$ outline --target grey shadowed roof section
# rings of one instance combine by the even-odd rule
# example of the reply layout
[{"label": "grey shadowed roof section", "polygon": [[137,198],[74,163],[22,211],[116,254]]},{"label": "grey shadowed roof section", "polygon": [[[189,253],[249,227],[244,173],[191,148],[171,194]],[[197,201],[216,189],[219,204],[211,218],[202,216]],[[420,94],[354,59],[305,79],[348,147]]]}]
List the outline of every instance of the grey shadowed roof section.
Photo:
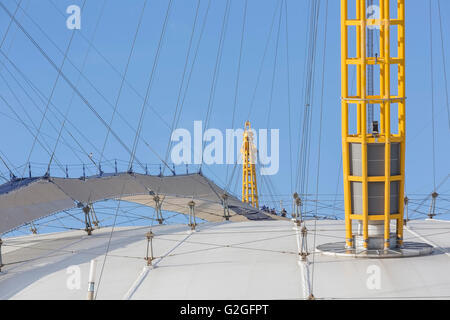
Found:
[{"label": "grey shadowed roof section", "polygon": [[[162,209],[168,211],[189,214],[187,202],[194,200],[196,204],[196,216],[201,219],[212,222],[223,221],[222,195],[226,192],[207,178],[200,174],[181,175],[166,177],[153,176],[138,174],[121,173],[116,175],[108,174],[81,179],[69,178],[34,178],[12,181],[0,186],[0,235],[35,220],[66,210],[75,208],[79,202],[84,205],[100,201],[112,199],[137,203],[154,208],[153,196],[157,193],[163,200]],[[271,220],[272,217],[243,203],[233,196],[229,196],[228,203],[230,210],[231,221],[259,220]]]}]

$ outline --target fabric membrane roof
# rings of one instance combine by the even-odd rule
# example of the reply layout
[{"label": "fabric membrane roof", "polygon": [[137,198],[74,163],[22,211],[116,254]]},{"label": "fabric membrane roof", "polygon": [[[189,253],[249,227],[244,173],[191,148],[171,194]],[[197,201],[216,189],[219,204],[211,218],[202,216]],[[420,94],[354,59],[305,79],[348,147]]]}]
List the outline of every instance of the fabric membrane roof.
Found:
[{"label": "fabric membrane roof", "polygon": [[[32,221],[63,211],[101,201],[113,199],[136,203],[155,208],[154,196],[158,194],[162,202],[162,210],[180,213],[189,214],[188,202],[194,200],[196,217],[211,222],[223,221],[223,201],[222,196],[227,192],[201,174],[180,175],[167,177],[153,176],[134,173],[121,173],[82,178],[60,178],[46,177],[15,180],[0,186],[0,235]],[[228,203],[231,221],[262,220],[271,220],[273,217],[243,203],[235,197],[228,195]]]}]

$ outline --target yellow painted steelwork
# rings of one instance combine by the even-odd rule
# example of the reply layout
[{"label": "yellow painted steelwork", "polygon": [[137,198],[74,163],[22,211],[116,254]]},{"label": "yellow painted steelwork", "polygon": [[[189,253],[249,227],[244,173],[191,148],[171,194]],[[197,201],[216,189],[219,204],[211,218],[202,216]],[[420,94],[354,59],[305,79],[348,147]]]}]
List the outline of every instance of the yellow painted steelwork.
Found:
[{"label": "yellow painted steelwork", "polygon": [[[379,0],[379,16],[375,19],[366,19],[366,0],[341,0],[341,44],[342,136],[346,234],[346,244],[351,248],[354,244],[352,226],[352,220],[362,221],[364,246],[367,246],[369,238],[369,221],[384,221],[384,232],[385,248],[389,247],[390,231],[390,225],[392,220],[396,221],[397,243],[401,245],[403,240],[403,220],[405,165],[405,138],[406,134],[405,117],[405,0]],[[368,177],[368,148],[369,144],[384,144],[384,176]],[[379,215],[369,212],[369,203],[368,188],[370,182],[384,183],[384,215]],[[379,66],[379,93],[368,97],[366,80],[367,65]],[[374,57],[366,57],[366,36],[368,27],[379,29],[379,53]],[[361,144],[361,175],[351,176],[350,143]],[[367,104],[379,104],[379,132],[374,134],[367,127]],[[354,180],[362,183],[362,214],[352,214],[352,193],[351,184]],[[400,167],[400,175],[391,175],[391,143],[399,143]],[[399,185],[398,196],[398,213],[391,213],[390,194],[390,186],[392,181],[397,181]],[[349,68],[356,68],[356,93],[349,93]],[[397,28],[397,56],[392,58],[391,43],[391,33]],[[349,123],[349,106],[356,106],[356,123]],[[398,121],[398,133],[391,132],[391,121]],[[391,76],[391,66],[398,66],[397,79]],[[391,116],[391,104],[398,104],[398,113]],[[350,125],[356,128],[355,132],[349,132]],[[349,56],[350,47],[355,53]],[[392,89],[397,91],[396,95],[391,94]],[[391,8],[396,8],[396,12],[391,12]]]},{"label": "yellow painted steelwork", "polygon": [[243,142],[241,150],[242,157],[243,161],[242,186],[242,202],[247,203],[256,208],[260,207],[259,206],[256,175],[255,163],[256,155],[256,148],[253,142],[253,133],[250,122],[248,120],[245,124],[245,128],[243,138]]}]

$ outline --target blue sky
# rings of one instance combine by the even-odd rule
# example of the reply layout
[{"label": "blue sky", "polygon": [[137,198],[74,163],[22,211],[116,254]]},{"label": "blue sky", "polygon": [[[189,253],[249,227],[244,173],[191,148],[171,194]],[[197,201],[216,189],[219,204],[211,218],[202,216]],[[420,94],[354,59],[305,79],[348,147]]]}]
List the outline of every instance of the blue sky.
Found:
[{"label": "blue sky", "polygon": [[[247,119],[274,12],[278,21],[279,0],[249,0],[234,127],[243,127],[245,121],[250,120],[254,128],[280,129],[280,172],[270,178],[271,192],[286,201],[291,193],[291,176],[296,174],[297,151],[300,146],[299,136],[303,103],[304,64],[307,44],[306,32],[310,1],[288,0],[289,68],[293,156],[294,166],[292,172],[289,159],[288,100],[285,17],[283,12],[277,51],[277,22],[272,34],[250,118]],[[122,79],[101,56],[106,58],[120,73],[124,72],[143,1],[107,1],[102,12],[103,1],[87,0],[82,12],[81,30],[75,33],[62,71],[108,123]],[[408,0],[406,8],[407,80],[407,193],[427,195],[433,191],[430,47],[428,1]],[[331,196],[342,193],[340,161],[341,153],[340,114],[340,57],[339,0],[329,0],[325,66],[323,62],[325,1],[321,0],[313,109],[309,193],[315,193],[316,187],[321,81],[322,67],[324,71],[323,129],[320,168],[319,194]],[[146,111],[141,135],[161,158],[165,155],[198,0],[174,0],[149,99],[152,109]],[[149,0],[145,11],[117,111],[135,128],[139,125],[139,116],[153,64],[168,0]],[[39,138],[42,143],[54,147],[61,123],[55,117],[59,109],[62,115],[69,109],[67,128],[84,149],[97,160],[108,131],[79,98],[74,96],[70,87],[61,78],[57,83],[48,114],[49,121],[44,121]],[[226,1],[213,0],[178,127],[193,130],[193,120],[205,121]],[[83,0],[24,0],[16,18],[56,64],[60,65],[72,34],[66,27],[66,8],[73,3],[82,6]],[[224,130],[231,128],[239,57],[244,6],[244,0],[232,0],[215,95],[209,127]],[[437,0],[432,2],[436,161],[436,185],[449,174],[449,134]],[[48,98],[56,78],[56,72],[18,28],[13,24],[1,48],[31,82]],[[0,101],[0,150],[14,167],[19,167],[26,163],[33,141],[32,137],[8,106]],[[0,78],[0,89],[4,97],[27,125],[38,127],[42,116],[8,71],[18,75],[4,57],[0,56],[0,72],[17,96],[10,92],[4,80]],[[69,175],[80,176],[82,162],[89,164],[89,159],[65,130],[56,152],[57,161],[64,165],[69,164]],[[126,170],[130,155],[111,134],[104,152],[104,160],[120,159],[119,170]],[[33,175],[42,175],[50,157],[38,143],[31,154]],[[161,161],[145,144],[139,143],[136,156],[141,162],[156,165],[148,167],[152,173],[158,173]],[[135,135],[120,118],[116,117],[111,128],[131,149]],[[202,172],[220,185],[228,185],[226,165],[206,167]],[[19,81],[42,110],[46,105],[19,76]],[[0,33],[3,38],[11,19],[0,9]],[[267,119],[276,51],[278,52],[270,120]],[[269,205],[273,207],[267,186],[266,177],[259,190]],[[207,0],[201,0],[199,10],[199,24],[203,22],[207,6]],[[13,13],[17,4],[16,0],[2,0],[6,7]],[[444,51],[450,52],[449,32],[444,32]],[[441,13],[450,12],[450,2],[441,0]],[[91,49],[83,67],[83,62],[89,47],[85,39],[93,40],[95,49]],[[450,181],[439,189],[440,194],[450,194]],[[231,191],[239,193],[240,181],[233,179]],[[449,22],[442,13],[443,31],[450,30]],[[81,69],[95,88],[79,75],[76,68]],[[64,175],[54,164],[51,174]],[[194,36],[194,45],[199,41],[199,26]],[[113,171],[113,166],[104,164],[104,171]],[[16,172],[28,174],[28,169],[21,167]],[[7,169],[1,163],[0,171],[7,176]],[[229,166],[229,175],[234,166]],[[447,71],[450,64],[447,57]]]}]

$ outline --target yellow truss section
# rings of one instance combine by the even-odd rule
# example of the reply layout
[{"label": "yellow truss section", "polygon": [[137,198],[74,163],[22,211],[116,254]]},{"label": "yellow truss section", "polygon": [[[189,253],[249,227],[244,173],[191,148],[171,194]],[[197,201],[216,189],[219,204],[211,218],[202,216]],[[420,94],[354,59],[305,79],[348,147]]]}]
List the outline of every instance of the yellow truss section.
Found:
[{"label": "yellow truss section", "polygon": [[[352,220],[362,221],[364,242],[367,246],[369,234],[368,229],[369,221],[384,220],[384,230],[385,248],[389,246],[390,232],[390,225],[392,220],[396,221],[397,242],[401,244],[403,239],[403,217],[405,174],[405,138],[406,134],[405,117],[405,0],[379,0],[380,17],[376,19],[367,19],[366,6],[366,0],[341,0],[341,35],[342,135],[346,233],[346,241],[348,246],[353,246]],[[378,177],[369,177],[367,165],[368,145],[374,143],[385,144],[384,159],[384,176]],[[369,212],[368,185],[370,181],[384,182],[384,215],[374,215]],[[361,176],[350,176],[350,143],[361,143],[361,154],[362,172]],[[379,95],[367,96],[367,65],[374,65],[379,67]],[[367,57],[366,51],[367,45],[367,30],[368,26],[379,28],[379,54],[375,57]],[[362,215],[352,215],[351,181],[357,181],[362,183]],[[379,104],[379,132],[376,136],[367,129],[367,104]],[[393,142],[400,144],[400,175],[391,176],[390,160],[391,156],[391,146]],[[399,212],[392,214],[390,208],[390,181],[399,181],[398,206]],[[349,95],[349,68],[356,68],[356,95]],[[356,106],[356,124],[352,123],[357,132],[349,133],[349,106]],[[395,28],[398,36],[396,40],[397,54],[396,58],[391,56],[391,34]],[[391,133],[391,120],[398,121],[398,134]],[[398,114],[391,119],[391,107],[394,103],[398,105]],[[397,78],[391,77],[391,68],[394,64],[398,67]],[[349,44],[356,49],[356,56],[349,57]],[[395,96],[391,94],[391,88],[397,88]],[[396,12],[391,12],[391,8],[396,8]],[[349,14],[355,18],[349,20]]]},{"label": "yellow truss section", "polygon": [[243,137],[243,142],[241,150],[243,167],[242,178],[242,200],[244,203],[248,203],[255,208],[259,208],[258,194],[257,185],[255,163],[257,153],[256,148],[253,142],[253,133],[250,122],[248,121],[245,123],[245,127]]}]

